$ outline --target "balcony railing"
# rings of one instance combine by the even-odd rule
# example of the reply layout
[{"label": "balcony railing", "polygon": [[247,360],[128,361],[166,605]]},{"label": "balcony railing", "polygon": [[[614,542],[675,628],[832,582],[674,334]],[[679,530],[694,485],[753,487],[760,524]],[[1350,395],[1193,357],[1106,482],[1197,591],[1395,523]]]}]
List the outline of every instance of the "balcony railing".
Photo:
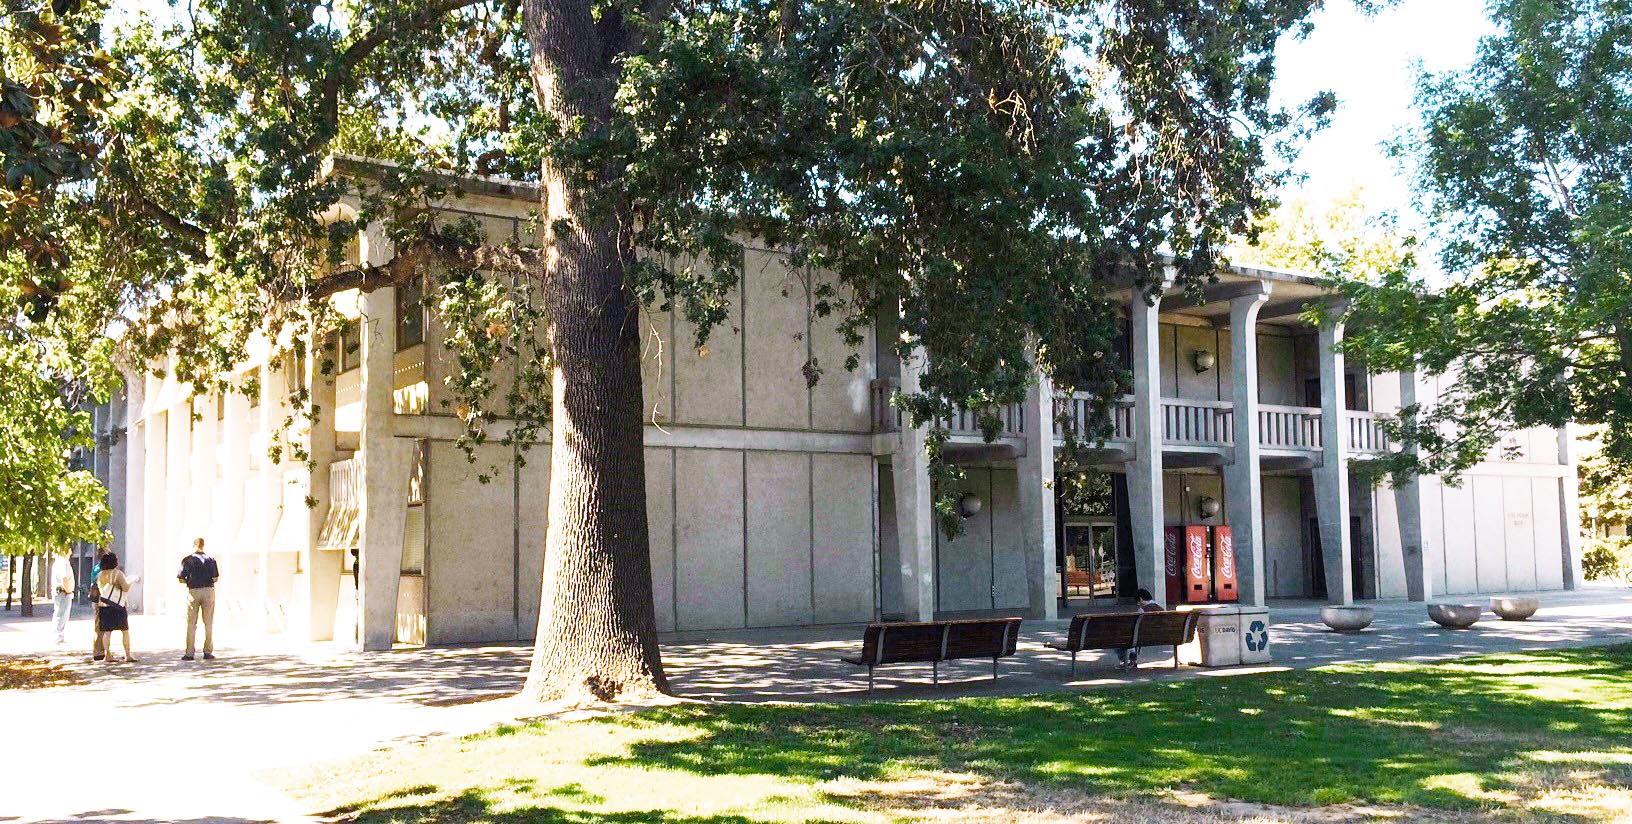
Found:
[{"label": "balcony railing", "polygon": [[1225,446],[1233,444],[1233,406],[1228,402],[1163,399],[1162,404],[1163,434],[1164,443],[1209,446]]},{"label": "balcony railing", "polygon": [[[1181,446],[1224,447],[1233,445],[1233,406],[1230,402],[1164,398],[1162,402],[1163,443]],[[1259,404],[1259,446],[1276,450],[1319,451],[1323,446],[1320,408]],[[1345,412],[1349,451],[1375,455],[1389,451],[1391,445],[1378,423],[1386,414],[1364,411]],[[1072,425],[1080,437],[1086,437],[1092,413],[1091,396],[1080,393],[1055,396],[1053,433],[1061,438]],[[889,403],[899,384],[895,378],[881,378],[871,383],[875,431],[883,433],[900,431],[904,416]],[[1112,429],[1106,441],[1128,443],[1135,438],[1135,409],[1131,395],[1118,400],[1110,409]],[[976,413],[961,409],[948,419],[936,421],[955,436],[981,437]],[[1023,404],[1005,404],[996,410],[1002,424],[1001,436],[1018,437],[1025,433]]]},{"label": "balcony railing", "polygon": [[[1085,393],[1056,395],[1053,428],[1056,436],[1063,437],[1070,427],[1079,438],[1086,438],[1092,427],[1092,397]],[[1113,441],[1131,441],[1134,433],[1133,402],[1131,398],[1124,397],[1116,402],[1111,409],[1112,432],[1106,440]]]},{"label": "balcony railing", "polygon": [[1277,449],[1318,450],[1322,448],[1321,412],[1320,408],[1259,404],[1259,441],[1261,447]]},{"label": "balcony railing", "polygon": [[1351,452],[1377,454],[1388,452],[1390,448],[1389,440],[1379,424],[1379,420],[1388,417],[1379,413],[1364,411],[1349,411],[1345,413],[1347,419],[1348,431],[1348,447]]},{"label": "balcony railing", "polygon": [[[871,390],[875,431],[888,433],[899,431],[903,423],[904,414],[893,406],[891,399],[900,386],[897,378],[880,378],[871,381]],[[939,428],[944,428],[954,436],[984,436],[977,412],[959,408],[949,418],[937,418],[932,425]],[[1020,437],[1025,431],[1023,402],[999,405],[993,410],[1000,421],[999,437]]]}]

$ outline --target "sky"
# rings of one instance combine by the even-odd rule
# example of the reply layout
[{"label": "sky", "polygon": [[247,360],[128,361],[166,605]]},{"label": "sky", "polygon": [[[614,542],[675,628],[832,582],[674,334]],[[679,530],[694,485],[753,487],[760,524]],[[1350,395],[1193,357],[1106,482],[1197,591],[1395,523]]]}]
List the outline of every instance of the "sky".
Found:
[{"label": "sky", "polygon": [[1329,126],[1306,143],[1295,166],[1306,178],[1282,191],[1283,199],[1301,198],[1319,206],[1361,185],[1370,209],[1395,212],[1403,229],[1420,230],[1425,227],[1412,207],[1409,172],[1386,154],[1383,144],[1417,121],[1413,105],[1416,74],[1419,68],[1435,73],[1467,67],[1472,62],[1479,38],[1494,33],[1482,0],[1405,0],[1373,17],[1359,13],[1348,0],[1329,0],[1327,7],[1313,18],[1314,32],[1303,40],[1284,39],[1277,57],[1276,101],[1291,107],[1326,89],[1335,93],[1339,101]]}]

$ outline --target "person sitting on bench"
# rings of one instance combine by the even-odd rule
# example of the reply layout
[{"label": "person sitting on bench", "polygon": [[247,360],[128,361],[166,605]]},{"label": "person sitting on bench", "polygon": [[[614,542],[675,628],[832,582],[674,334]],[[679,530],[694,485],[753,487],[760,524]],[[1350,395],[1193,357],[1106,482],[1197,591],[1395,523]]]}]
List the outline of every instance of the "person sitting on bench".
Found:
[{"label": "person sitting on bench", "polygon": [[[1154,601],[1153,595],[1146,589],[1140,588],[1136,594],[1138,612],[1158,612],[1163,611],[1163,607]],[[1120,670],[1131,670],[1137,666],[1138,648],[1121,648],[1116,651]]]}]

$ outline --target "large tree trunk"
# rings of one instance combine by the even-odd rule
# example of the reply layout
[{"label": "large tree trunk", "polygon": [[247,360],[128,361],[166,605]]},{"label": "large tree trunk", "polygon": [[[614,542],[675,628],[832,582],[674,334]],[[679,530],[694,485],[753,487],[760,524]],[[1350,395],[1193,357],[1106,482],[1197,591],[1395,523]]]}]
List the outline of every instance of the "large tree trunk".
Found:
[{"label": "large tree trunk", "polygon": [[[553,418],[548,520],[538,634],[524,695],[537,700],[585,703],[648,698],[666,690],[655,634],[646,514],[637,302],[624,277],[634,254],[619,227],[626,216],[618,206],[597,199],[597,189],[615,178],[617,169],[603,169],[592,181],[573,178],[547,161],[543,167],[544,225],[552,228],[542,287],[550,320],[549,339],[553,357]],[[623,26],[614,19],[593,20],[588,3],[565,0],[527,0],[526,17],[535,89],[545,112],[599,130],[609,123]]]},{"label": "large tree trunk", "polygon": [[33,556],[27,555],[22,557],[21,588],[21,617],[33,617],[33,601],[34,597],[32,576],[33,570]]}]

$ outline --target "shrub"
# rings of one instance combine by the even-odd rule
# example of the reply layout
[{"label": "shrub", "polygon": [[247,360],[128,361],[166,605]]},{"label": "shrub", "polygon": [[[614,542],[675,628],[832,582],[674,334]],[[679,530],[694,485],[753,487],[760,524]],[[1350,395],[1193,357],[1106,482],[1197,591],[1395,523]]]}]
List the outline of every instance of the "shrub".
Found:
[{"label": "shrub", "polygon": [[1632,537],[1618,536],[1593,539],[1588,550],[1582,555],[1582,566],[1584,577],[1589,580],[1606,580],[1625,579],[1632,571]]}]

